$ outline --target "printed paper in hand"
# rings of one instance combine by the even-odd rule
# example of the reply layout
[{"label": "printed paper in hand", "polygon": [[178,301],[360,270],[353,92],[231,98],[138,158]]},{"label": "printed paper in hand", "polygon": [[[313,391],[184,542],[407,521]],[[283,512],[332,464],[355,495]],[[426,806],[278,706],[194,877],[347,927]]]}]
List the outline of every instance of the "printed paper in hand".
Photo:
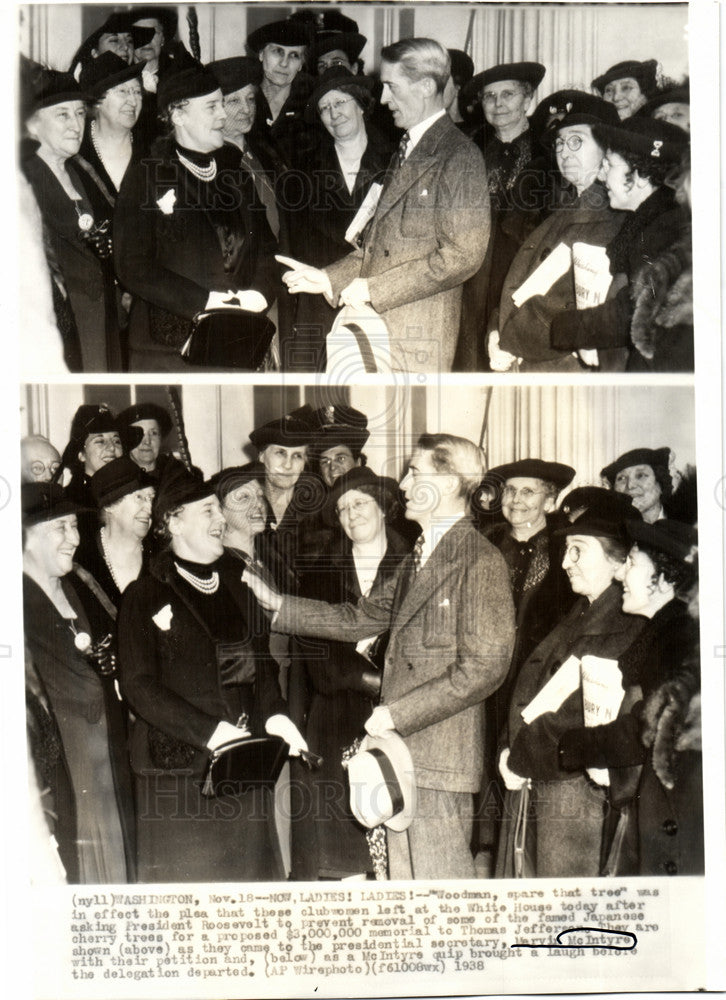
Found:
[{"label": "printed paper in hand", "polygon": [[[612,721],[617,715],[624,696],[624,690],[622,684],[622,676],[617,660],[603,658],[592,655],[586,655],[582,658],[581,669],[583,699],[584,725],[588,727],[603,725]],[[597,785],[609,786],[609,773],[607,769],[588,768],[588,774]]]},{"label": "printed paper in hand", "polygon": [[532,296],[546,294],[557,280],[568,271],[572,262],[572,256],[570,247],[563,243],[559,243],[539,266],[522,284],[512,295],[513,304],[518,308]]},{"label": "printed paper in hand", "polygon": [[545,713],[557,711],[569,695],[580,686],[580,660],[573,655],[569,657],[547,683],[521,712],[522,720],[529,725],[536,718]]},{"label": "printed paper in hand", "polygon": [[362,204],[345,233],[345,240],[355,247],[358,247],[358,238],[374,215],[380,196],[383,186],[381,183],[373,183],[370,188]]}]

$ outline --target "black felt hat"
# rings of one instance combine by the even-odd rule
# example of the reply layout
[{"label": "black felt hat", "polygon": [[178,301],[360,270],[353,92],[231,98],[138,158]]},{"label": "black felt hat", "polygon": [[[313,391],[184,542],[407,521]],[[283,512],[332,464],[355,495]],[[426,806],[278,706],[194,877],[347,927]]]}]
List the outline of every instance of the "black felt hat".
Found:
[{"label": "black felt hat", "polygon": [[375,80],[370,77],[356,75],[346,68],[341,66],[328,67],[317,79],[316,85],[305,107],[305,119],[310,122],[315,122],[319,121],[318,103],[330,91],[353,85],[371,93],[375,86]]},{"label": "black felt hat", "polygon": [[690,86],[687,84],[685,85],[661,91],[648,100],[635,114],[639,117],[652,117],[654,112],[659,108],[666,104],[675,103],[685,104],[690,106]]},{"label": "black felt hat", "polygon": [[344,52],[351,63],[358,59],[367,42],[367,38],[358,32],[325,32],[317,37],[309,52],[308,62],[313,72],[318,59],[329,52],[339,50]]},{"label": "black felt hat", "polygon": [[152,481],[147,475],[137,464],[127,457],[122,457],[113,460],[103,466],[91,477],[90,488],[96,503],[99,509],[110,505],[130,493],[154,485]]},{"label": "black felt hat", "polygon": [[534,478],[553,483],[560,491],[572,482],[575,474],[574,468],[558,462],[546,461],[536,458],[526,458],[517,461],[494,467],[487,472],[485,481],[489,483],[503,483],[512,478]]},{"label": "black felt hat", "polygon": [[313,33],[309,24],[298,20],[289,19],[271,22],[260,27],[247,37],[247,45],[252,52],[259,53],[269,44],[276,44],[289,47],[308,46],[313,40]]},{"label": "black felt hat", "polygon": [[463,89],[468,100],[475,94],[480,95],[487,85],[505,80],[513,80],[530,84],[534,90],[539,86],[546,72],[545,66],[537,62],[522,62],[499,64],[473,76]]},{"label": "black felt hat", "polygon": [[307,445],[312,443],[316,433],[315,412],[309,404],[305,405],[280,418],[268,422],[250,433],[249,438],[254,447],[260,451],[271,444],[277,444],[286,447],[293,447]]},{"label": "black felt hat", "polygon": [[33,90],[28,109],[29,116],[41,109],[72,101],[86,101],[86,95],[81,86],[71,74],[59,72],[49,69],[41,68],[33,80]]},{"label": "black felt hat", "polygon": [[467,83],[473,78],[474,72],[474,63],[470,56],[462,50],[449,48],[448,51],[451,67],[451,75],[455,83],[458,83],[460,87]]},{"label": "black felt hat", "polygon": [[209,481],[205,481],[200,473],[196,474],[189,472],[183,465],[179,464],[170,468],[169,473],[162,478],[155,498],[154,509],[154,516],[157,523],[162,523],[165,514],[187,504],[215,495],[214,485]]},{"label": "black felt hat", "polygon": [[628,523],[627,528],[628,535],[632,541],[643,544],[656,549],[686,563],[692,563],[696,554],[698,542],[697,528],[682,522],[670,519],[662,519],[649,524],[643,521]]},{"label": "black felt hat", "polygon": [[142,420],[155,420],[159,426],[162,438],[166,438],[172,430],[172,421],[166,409],[152,402],[139,402],[125,409],[119,413],[116,419],[120,432],[125,432],[129,427]]},{"label": "black felt hat", "polygon": [[224,97],[251,84],[257,86],[262,82],[263,72],[261,62],[250,57],[243,56],[227,58],[209,63],[207,69],[212,72],[218,81]]},{"label": "black felt hat", "polygon": [[560,507],[563,513],[570,517],[576,514],[581,516],[588,511],[599,516],[618,519],[623,518],[641,520],[641,513],[632,505],[632,498],[627,494],[595,486],[584,486],[575,488],[564,499]]},{"label": "black felt hat", "polygon": [[21,499],[22,521],[23,527],[28,527],[79,512],[86,509],[66,496],[66,492],[58,483],[40,482],[33,482],[21,484]]},{"label": "black felt hat", "polygon": [[255,461],[239,466],[227,467],[214,474],[208,482],[213,485],[215,493],[221,504],[231,491],[249,482],[256,481],[262,486],[264,481],[265,472],[261,463]]},{"label": "black felt hat", "polygon": [[530,125],[541,137],[542,141],[548,143],[553,142],[560,128],[577,125],[596,125],[601,124],[617,126],[620,120],[614,105],[594,95],[575,90],[561,90],[550,95],[538,104],[530,120]]},{"label": "black felt hat", "polygon": [[600,475],[613,485],[616,477],[619,472],[626,468],[639,465],[647,465],[652,468],[659,467],[668,470],[670,461],[670,450],[667,446],[656,449],[644,448],[633,449],[621,455],[613,462],[601,469]]},{"label": "black felt hat", "polygon": [[652,59],[644,61],[630,60],[623,61],[612,66],[603,74],[595,78],[591,85],[602,94],[606,86],[613,81],[628,78],[634,78],[638,83],[641,90],[646,96],[650,96],[654,91],[656,84],[657,61]]},{"label": "black felt hat", "polygon": [[291,14],[288,20],[293,23],[307,25],[311,31],[318,35],[358,32],[358,23],[351,18],[344,15],[337,10],[333,9],[311,11],[303,9],[299,9]]},{"label": "black felt hat", "polygon": [[358,490],[363,486],[370,488],[376,493],[377,502],[384,512],[398,501],[397,492],[397,484],[390,478],[377,476],[368,466],[356,466],[337,478],[330,489],[324,506],[324,516],[328,523],[337,524],[339,520],[336,509],[338,500],[347,492],[351,490]]},{"label": "black felt hat", "polygon": [[215,92],[220,89],[220,84],[215,75],[207,68],[198,63],[183,66],[180,70],[164,74],[159,81],[157,93],[157,105],[160,111],[167,108],[172,103],[204,96]]},{"label": "black felt hat", "polygon": [[146,63],[142,62],[129,65],[120,57],[109,50],[83,64],[80,75],[80,86],[90,98],[97,99],[101,97],[109,90],[132,79],[140,77]]},{"label": "black felt hat", "polygon": [[630,116],[616,126],[604,125],[594,125],[593,134],[597,142],[605,148],[611,148],[617,152],[650,158],[655,162],[667,164],[679,164],[683,154],[689,143],[689,134],[679,127],[668,122],[647,117]]},{"label": "black felt hat", "polygon": [[318,454],[337,445],[347,445],[356,459],[359,455],[369,436],[367,417],[362,412],[344,404],[333,404],[318,408],[315,412],[315,419],[317,426],[314,444],[315,450]]},{"label": "black felt hat", "polygon": [[134,23],[144,20],[148,20],[152,19],[157,20],[162,27],[165,43],[174,38],[177,31],[178,23],[178,13],[175,5],[168,4],[166,5],[148,5],[135,8],[130,11],[133,18]]}]

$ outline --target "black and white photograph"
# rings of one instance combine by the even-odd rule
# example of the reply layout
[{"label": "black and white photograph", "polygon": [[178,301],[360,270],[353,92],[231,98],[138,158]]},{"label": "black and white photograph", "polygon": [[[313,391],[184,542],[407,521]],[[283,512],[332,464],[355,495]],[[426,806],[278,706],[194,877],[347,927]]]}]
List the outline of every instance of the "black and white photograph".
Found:
[{"label": "black and white photograph", "polygon": [[724,439],[719,152],[721,2],[232,1],[194,4],[28,3],[8,11],[8,77],[15,100],[15,162],[8,168],[0,512],[7,593],[0,657],[5,659],[7,966],[24,970],[13,990],[23,1000],[238,1000],[244,997],[415,997],[719,990],[724,988],[724,620]]}]

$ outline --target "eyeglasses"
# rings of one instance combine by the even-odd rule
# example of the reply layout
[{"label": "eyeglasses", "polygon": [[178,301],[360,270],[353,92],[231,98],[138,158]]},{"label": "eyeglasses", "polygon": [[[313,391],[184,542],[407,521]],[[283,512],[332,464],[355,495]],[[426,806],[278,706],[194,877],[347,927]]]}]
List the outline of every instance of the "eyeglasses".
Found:
[{"label": "eyeglasses", "polygon": [[321,117],[329,117],[335,112],[336,114],[340,113],[345,106],[355,99],[351,97],[347,97],[349,98],[336,100],[330,104],[319,106],[319,113]]},{"label": "eyeglasses", "polygon": [[349,504],[342,506],[336,506],[336,512],[340,518],[345,515],[349,516],[353,513],[358,514],[362,513],[367,506],[368,505],[375,502],[373,498],[365,499],[357,499]]},{"label": "eyeglasses", "polygon": [[507,486],[502,491],[502,499],[507,500],[515,499],[518,495],[523,501],[530,501],[535,497],[544,493],[544,490],[535,491],[530,488],[526,487],[517,490],[516,488]]},{"label": "eyeglasses", "polygon": [[578,545],[572,544],[565,549],[564,557],[569,559],[570,563],[576,564],[581,556],[582,550]]},{"label": "eyeglasses", "polygon": [[584,142],[584,137],[577,135],[572,135],[565,139],[558,137],[555,140],[554,147],[556,152],[562,152],[565,146],[572,152],[576,152],[580,150]]},{"label": "eyeglasses", "polygon": [[36,479],[48,471],[53,476],[57,471],[60,465],[60,462],[54,461],[46,465],[46,464],[40,461],[35,461],[30,464],[30,470],[32,474]]}]

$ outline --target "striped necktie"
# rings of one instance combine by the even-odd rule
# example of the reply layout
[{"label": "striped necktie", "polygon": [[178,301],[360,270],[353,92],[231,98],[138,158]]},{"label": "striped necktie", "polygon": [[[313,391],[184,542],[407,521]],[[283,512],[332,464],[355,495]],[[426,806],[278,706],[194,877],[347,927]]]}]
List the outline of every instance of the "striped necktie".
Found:
[{"label": "striped necktie", "polygon": [[422,560],[424,541],[424,537],[422,533],[416,540],[412,553],[414,577],[420,572],[422,566]]},{"label": "striped necktie", "polygon": [[405,161],[410,138],[408,131],[405,131],[400,140],[398,150],[398,167],[400,168]]}]

